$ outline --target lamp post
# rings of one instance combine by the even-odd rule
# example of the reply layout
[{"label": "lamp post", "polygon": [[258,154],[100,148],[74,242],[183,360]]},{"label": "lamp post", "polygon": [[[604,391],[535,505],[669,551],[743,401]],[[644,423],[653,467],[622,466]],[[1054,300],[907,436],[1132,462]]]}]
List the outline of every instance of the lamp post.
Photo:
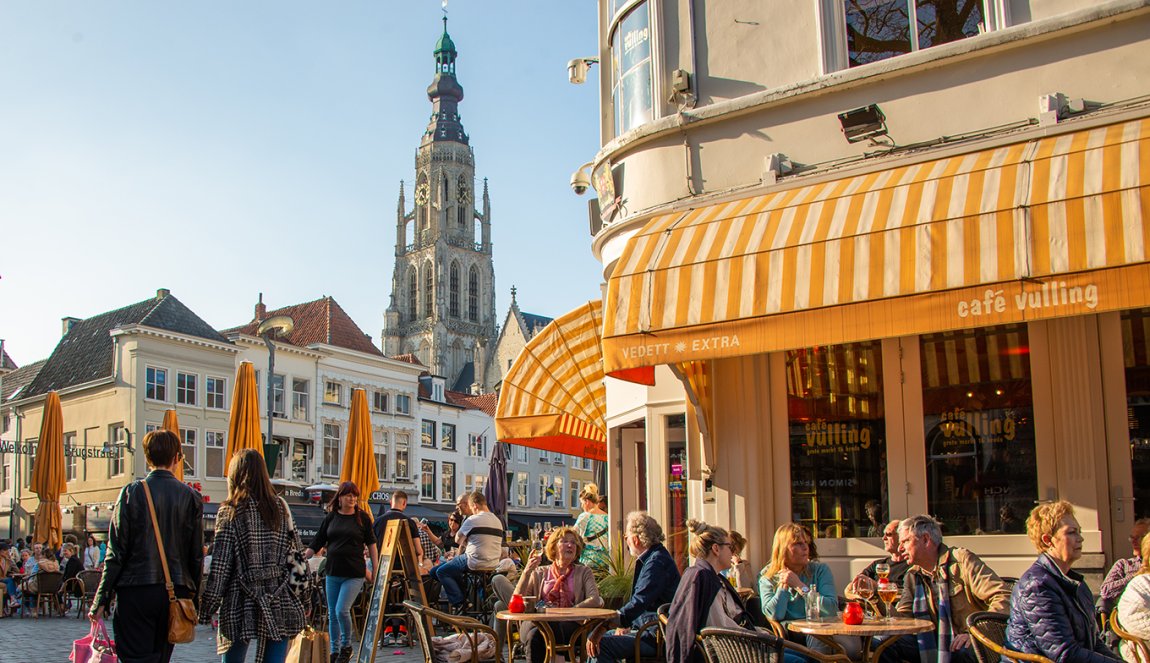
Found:
[{"label": "lamp post", "polygon": [[272,337],[290,335],[294,328],[294,320],[288,315],[277,315],[262,321],[257,329],[257,334],[262,337],[269,351],[269,356],[267,378],[267,432],[264,444],[264,455],[269,475],[274,475],[279,455],[279,445],[275,444],[273,436],[274,406],[274,375],[275,347]]}]

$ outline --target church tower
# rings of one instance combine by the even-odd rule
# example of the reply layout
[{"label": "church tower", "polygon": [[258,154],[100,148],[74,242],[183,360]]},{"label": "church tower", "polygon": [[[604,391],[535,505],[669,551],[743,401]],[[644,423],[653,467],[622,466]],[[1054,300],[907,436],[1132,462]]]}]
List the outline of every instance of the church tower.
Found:
[{"label": "church tower", "polygon": [[457,108],[464,95],[455,73],[457,52],[444,20],[444,30],[435,47],[435,77],[426,92],[432,104],[431,119],[417,151],[413,208],[408,212],[404,189],[401,181],[397,213],[395,258],[391,302],[384,315],[383,348],[386,355],[413,354],[434,374],[445,378],[448,388],[465,391],[482,375],[483,367],[476,365],[495,336],[495,300],[488,187],[484,179],[481,211],[475,208],[474,154]]}]

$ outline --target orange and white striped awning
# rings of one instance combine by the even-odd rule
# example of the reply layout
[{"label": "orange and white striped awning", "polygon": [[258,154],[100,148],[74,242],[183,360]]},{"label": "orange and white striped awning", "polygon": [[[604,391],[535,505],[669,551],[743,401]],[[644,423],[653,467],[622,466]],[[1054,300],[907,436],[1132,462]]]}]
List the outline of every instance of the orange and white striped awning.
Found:
[{"label": "orange and white striped awning", "polygon": [[608,281],[603,344],[606,371],[672,363],[1129,308],[1150,305],[1150,119],[1145,118],[819,183],[655,217],[629,241]]},{"label": "orange and white striped awning", "polygon": [[[502,382],[495,420],[497,439],[506,442],[604,461],[606,454],[604,367],[601,354],[602,302],[597,300],[583,305],[553,321],[530,340],[515,360]],[[653,385],[653,371],[630,371],[623,377]]]}]

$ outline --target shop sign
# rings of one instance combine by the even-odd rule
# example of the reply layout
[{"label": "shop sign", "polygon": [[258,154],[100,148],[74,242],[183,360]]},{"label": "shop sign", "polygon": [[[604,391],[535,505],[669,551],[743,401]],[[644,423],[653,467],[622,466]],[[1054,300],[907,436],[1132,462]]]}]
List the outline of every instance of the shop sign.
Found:
[{"label": "shop sign", "polygon": [[[69,445],[64,445],[64,453],[65,457],[74,457],[83,459],[90,458],[109,458],[116,457],[120,454],[113,449],[106,449],[102,447],[77,447]],[[37,447],[37,442],[24,442],[0,441],[0,454],[35,455]]]},{"label": "shop sign", "polygon": [[829,422],[820,419],[804,425],[805,437],[805,448],[807,455],[851,453],[869,449],[872,443],[873,432],[870,424],[863,423]]},{"label": "shop sign", "polygon": [[1015,409],[966,410],[962,408],[956,408],[940,414],[937,427],[942,436],[941,445],[943,452],[963,446],[971,446],[977,443],[990,444],[1015,441],[1019,424]]},{"label": "shop sign", "polygon": [[671,476],[676,478],[683,476],[683,465],[680,463],[673,463],[671,466]]},{"label": "shop sign", "polygon": [[682,492],[684,489],[684,485],[682,481],[673,481],[668,483],[668,489],[673,492]]}]

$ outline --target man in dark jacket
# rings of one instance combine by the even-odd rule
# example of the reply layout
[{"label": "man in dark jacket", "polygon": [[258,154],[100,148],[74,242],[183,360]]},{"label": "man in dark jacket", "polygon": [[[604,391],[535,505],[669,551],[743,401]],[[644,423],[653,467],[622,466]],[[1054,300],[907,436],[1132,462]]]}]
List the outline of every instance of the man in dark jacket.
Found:
[{"label": "man in dark jacket", "polygon": [[[114,594],[118,600],[113,625],[116,636],[117,653],[121,663],[168,663],[174,647],[167,640],[169,602],[160,555],[146,495],[140,480],[126,485],[120,493],[113,511],[105,567],[89,616],[93,620],[102,619]],[[152,471],[144,478],[151,493],[171,578],[177,597],[196,599],[202,575],[203,541],[201,496],[174,476],[173,469],[183,461],[181,439],[173,432],[161,429],[147,433],[143,442],[145,458]]]},{"label": "man in dark jacket", "polygon": [[[593,663],[610,663],[634,659],[636,636],[633,631],[656,617],[657,607],[672,601],[681,576],[674,561],[662,543],[666,539],[659,524],[645,512],[637,511],[627,515],[624,528],[624,540],[631,555],[636,558],[633,578],[631,598],[619,611],[617,623],[622,627],[605,636],[608,624],[601,626],[587,639],[586,650]],[[655,657],[657,653],[655,633],[653,629],[644,632],[639,644],[641,657]]]}]

